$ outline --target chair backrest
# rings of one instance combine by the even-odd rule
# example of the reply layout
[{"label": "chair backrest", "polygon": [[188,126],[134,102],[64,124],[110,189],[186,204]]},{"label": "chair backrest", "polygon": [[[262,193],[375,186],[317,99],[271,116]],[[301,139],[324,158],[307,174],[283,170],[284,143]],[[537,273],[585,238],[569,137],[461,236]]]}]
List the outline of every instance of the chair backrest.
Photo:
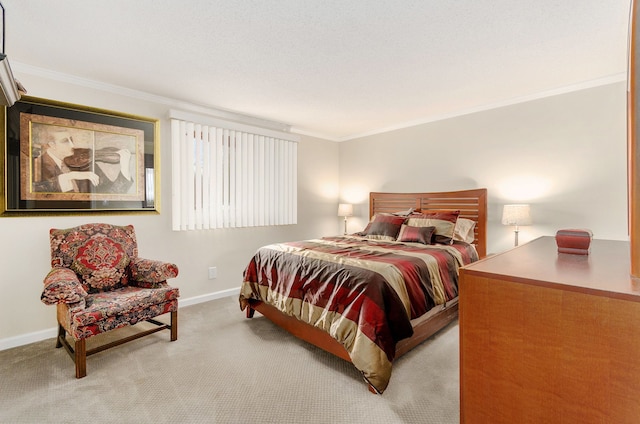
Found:
[{"label": "chair backrest", "polygon": [[51,266],[69,268],[75,271],[87,292],[92,293],[107,291],[128,285],[128,266],[131,260],[138,257],[137,244],[133,225],[122,226],[100,223],[91,223],[67,229],[50,229],[51,255]]}]

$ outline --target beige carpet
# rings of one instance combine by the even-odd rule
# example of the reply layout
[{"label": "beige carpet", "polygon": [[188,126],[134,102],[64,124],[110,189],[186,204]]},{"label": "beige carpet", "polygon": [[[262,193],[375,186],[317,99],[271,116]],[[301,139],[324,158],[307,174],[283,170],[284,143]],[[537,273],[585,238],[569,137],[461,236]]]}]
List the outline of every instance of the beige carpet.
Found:
[{"label": "beige carpet", "polygon": [[64,349],[55,349],[52,339],[0,352],[0,423],[333,423],[426,423],[443,424],[459,422],[459,386],[458,325],[454,323],[395,362],[390,385],[383,395],[373,395],[352,365],[294,338],[259,315],[248,321],[240,311],[235,298],[227,298],[179,309],[179,339],[169,343],[169,333],[164,331],[88,357],[88,376],[79,380],[74,378],[74,365]]}]

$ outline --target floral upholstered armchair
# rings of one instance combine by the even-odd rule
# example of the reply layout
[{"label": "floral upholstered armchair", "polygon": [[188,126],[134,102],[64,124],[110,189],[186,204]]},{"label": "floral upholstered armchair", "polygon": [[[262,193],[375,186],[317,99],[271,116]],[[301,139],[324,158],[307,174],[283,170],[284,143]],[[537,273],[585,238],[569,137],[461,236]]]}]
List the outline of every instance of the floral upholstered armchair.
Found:
[{"label": "floral upholstered armchair", "polygon": [[[50,229],[52,269],[44,279],[44,288],[41,298],[42,302],[49,305],[57,304],[58,335],[56,347],[64,347],[75,362],[76,378],[86,377],[86,356],[146,335],[165,329],[171,330],[171,341],[177,340],[177,315],[179,290],[167,284],[166,280],[178,276],[178,268],[174,264],[139,258],[134,227],[95,223],[67,229]],[[154,324],[151,328],[87,351],[85,342],[87,338],[122,327],[139,323],[144,321]],[[153,318],[170,312],[170,325]],[[67,339],[67,333],[73,340],[73,347]]]}]

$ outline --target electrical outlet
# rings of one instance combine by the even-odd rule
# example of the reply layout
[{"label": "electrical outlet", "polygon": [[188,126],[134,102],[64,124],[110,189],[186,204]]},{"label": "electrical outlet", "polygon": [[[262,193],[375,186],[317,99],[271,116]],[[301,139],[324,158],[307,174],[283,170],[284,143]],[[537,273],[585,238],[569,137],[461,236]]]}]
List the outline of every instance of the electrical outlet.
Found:
[{"label": "electrical outlet", "polygon": [[208,277],[209,279],[213,279],[217,278],[217,267],[209,267],[208,270]]}]

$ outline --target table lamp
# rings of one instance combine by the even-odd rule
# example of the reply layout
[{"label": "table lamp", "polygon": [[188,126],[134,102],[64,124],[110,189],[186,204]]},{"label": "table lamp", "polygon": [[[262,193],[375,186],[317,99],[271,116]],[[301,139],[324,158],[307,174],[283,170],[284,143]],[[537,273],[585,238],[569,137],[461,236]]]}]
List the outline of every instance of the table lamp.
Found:
[{"label": "table lamp", "polygon": [[532,221],[530,211],[530,205],[526,204],[511,204],[509,205],[504,205],[502,219],[502,224],[504,225],[515,226],[515,235],[514,246],[518,246],[518,240],[519,226],[524,226],[531,225]]},{"label": "table lamp", "polygon": [[347,217],[352,216],[353,214],[353,206],[352,204],[340,203],[338,209],[338,216],[340,216],[344,217],[344,235],[348,234],[347,233]]}]

